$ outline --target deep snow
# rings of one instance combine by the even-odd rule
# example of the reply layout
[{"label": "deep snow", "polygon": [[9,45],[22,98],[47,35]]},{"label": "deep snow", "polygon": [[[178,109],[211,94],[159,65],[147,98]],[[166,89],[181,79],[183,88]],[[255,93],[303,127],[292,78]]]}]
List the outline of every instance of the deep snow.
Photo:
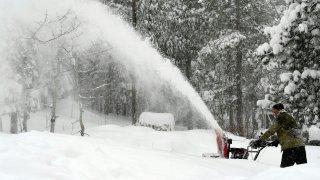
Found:
[{"label": "deep snow", "polygon": [[[86,180],[125,179],[148,180],[158,179],[165,180],[180,180],[245,179],[257,179],[261,180],[268,179],[320,179],[318,171],[320,167],[320,147],[307,147],[309,164],[282,169],[278,167],[281,155],[279,148],[270,148],[262,152],[258,161],[247,160],[217,159],[201,157],[201,153],[216,149],[213,136],[210,130],[177,131],[171,132],[160,132],[144,127],[106,125],[93,128],[88,131],[91,137],[83,137],[35,131],[16,135],[0,134],[0,179],[9,180],[17,179],[32,180],[54,179],[59,180]],[[245,140],[240,138],[238,143],[247,144]]]},{"label": "deep snow", "polygon": [[[262,151],[257,161],[253,161],[253,156],[249,156],[249,160],[217,159],[201,157],[202,153],[215,153],[217,149],[213,130],[172,131],[170,132],[156,131],[147,127],[131,126],[130,119],[124,117],[112,115],[107,116],[88,111],[84,111],[84,120],[86,131],[90,136],[82,137],[75,135],[70,135],[80,130],[76,123],[72,132],[71,125],[78,117],[78,106],[71,99],[58,101],[58,116],[56,129],[60,134],[52,134],[47,132],[46,123],[48,119],[50,110],[44,110],[31,115],[28,128],[38,130],[16,135],[0,133],[0,180],[41,180],[45,179],[56,180],[86,180],[125,179],[148,180],[176,180],[249,179],[257,179],[261,180],[268,179],[320,179],[318,171],[320,167],[320,147],[307,146],[308,164],[296,166],[284,169],[279,168],[281,153],[280,147],[276,148],[270,147]],[[233,139],[232,147],[246,147],[250,140],[227,133],[228,137]],[[4,131],[9,131],[9,118],[3,117]]]}]

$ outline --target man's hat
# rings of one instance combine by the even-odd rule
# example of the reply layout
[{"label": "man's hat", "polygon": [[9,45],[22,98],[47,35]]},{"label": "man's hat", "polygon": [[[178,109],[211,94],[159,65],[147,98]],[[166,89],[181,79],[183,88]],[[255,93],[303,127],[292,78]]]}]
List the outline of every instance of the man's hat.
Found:
[{"label": "man's hat", "polygon": [[275,104],[271,107],[274,109],[280,110],[284,109],[284,105],[282,103],[279,103]]}]

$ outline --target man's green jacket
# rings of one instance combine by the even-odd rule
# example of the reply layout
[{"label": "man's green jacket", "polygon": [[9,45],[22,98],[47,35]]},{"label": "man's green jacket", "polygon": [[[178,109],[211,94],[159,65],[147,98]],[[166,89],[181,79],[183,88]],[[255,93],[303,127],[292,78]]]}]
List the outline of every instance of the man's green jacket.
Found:
[{"label": "man's green jacket", "polygon": [[277,117],[274,124],[260,137],[261,140],[265,140],[269,137],[275,133],[277,133],[278,139],[280,143],[282,151],[283,150],[289,149],[295,147],[304,146],[304,142],[301,135],[301,131],[298,126],[297,122],[295,120],[291,115],[284,111],[280,111],[280,112]]}]

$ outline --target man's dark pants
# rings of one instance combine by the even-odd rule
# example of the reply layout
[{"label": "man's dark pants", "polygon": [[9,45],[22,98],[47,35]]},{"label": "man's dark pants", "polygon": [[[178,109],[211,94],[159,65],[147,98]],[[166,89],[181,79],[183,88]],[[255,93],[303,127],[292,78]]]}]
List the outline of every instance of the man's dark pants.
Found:
[{"label": "man's dark pants", "polygon": [[305,148],[305,146],[302,146],[298,147],[292,148],[284,150],[283,151],[282,158],[280,167],[284,168],[285,167],[292,166],[296,163],[297,164],[302,164],[307,163],[306,153]]}]

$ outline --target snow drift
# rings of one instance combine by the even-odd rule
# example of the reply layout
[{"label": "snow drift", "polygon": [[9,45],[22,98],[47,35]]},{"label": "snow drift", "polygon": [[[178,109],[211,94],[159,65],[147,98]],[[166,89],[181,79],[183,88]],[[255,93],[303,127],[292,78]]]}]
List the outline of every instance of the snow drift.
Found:
[{"label": "snow drift", "polygon": [[[14,180],[18,179],[29,180],[41,180],[45,179],[60,180],[103,180],[107,179],[154,180],[210,180],[214,179],[225,180],[253,179],[262,180],[277,179],[290,180],[301,179],[316,180],[320,178],[318,171],[320,167],[320,149],[316,147],[306,147],[309,163],[304,165],[295,166],[283,169],[279,168],[281,152],[280,148],[268,148],[262,152],[258,161],[230,159],[222,159],[202,158],[200,152],[206,152],[216,145],[210,131],[203,130],[172,132],[162,132],[143,127],[122,127],[114,126],[103,126],[87,131],[91,136],[87,137],[53,134],[45,132],[32,132],[15,135],[0,134],[0,180]],[[238,140],[244,145],[249,141]]]}]

